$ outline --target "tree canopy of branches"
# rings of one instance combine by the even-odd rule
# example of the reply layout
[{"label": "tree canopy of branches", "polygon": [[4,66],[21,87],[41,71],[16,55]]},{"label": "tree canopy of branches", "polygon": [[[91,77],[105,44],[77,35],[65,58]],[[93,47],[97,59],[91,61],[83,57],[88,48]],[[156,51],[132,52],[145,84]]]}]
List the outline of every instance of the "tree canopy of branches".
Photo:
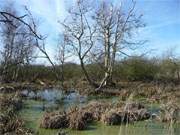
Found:
[{"label": "tree canopy of branches", "polygon": [[[77,0],[75,7],[69,10],[69,16],[63,24],[65,30],[68,34],[69,39],[72,47],[74,51],[74,53],[78,55],[80,62],[82,68],[86,78],[89,82],[91,84],[99,89],[104,86],[112,85],[112,76],[115,62],[118,54],[120,53],[129,56],[122,50],[125,48],[131,48],[131,49],[140,44],[143,44],[143,42],[137,42],[131,40],[135,31],[141,27],[145,27],[141,20],[142,15],[137,15],[135,11],[135,6],[136,4],[133,0],[131,5],[127,10],[127,7],[123,7],[122,3],[118,6],[112,4],[104,1],[99,4],[95,6],[91,6],[94,4],[84,0]],[[98,60],[98,58],[102,58],[104,64],[103,69],[105,74],[99,86],[95,84],[91,78],[86,70],[84,65],[85,59],[90,56],[96,60]]]},{"label": "tree canopy of branches", "polygon": [[97,87],[97,85],[90,77],[86,69],[85,68],[85,60],[89,52],[92,48],[95,42],[94,37],[94,36],[96,33],[96,26],[92,23],[94,22],[89,22],[89,20],[88,16],[91,15],[91,8],[89,8],[87,4],[89,2],[81,0],[79,2],[78,0],[75,6],[69,10],[69,18],[62,23],[62,24],[64,27],[66,34],[67,32],[69,43],[68,41],[68,45],[72,48],[73,52],[72,53],[79,57],[80,64],[84,74],[90,85]]},{"label": "tree canopy of branches", "polygon": [[[113,78],[114,68],[115,64],[118,59],[120,54],[130,56],[122,50],[135,49],[139,46],[143,44],[143,41],[137,41],[133,39],[134,35],[138,29],[145,26],[142,22],[142,14],[138,15],[136,12],[136,2],[132,1],[128,8],[121,0],[119,5],[115,5],[112,3],[106,1],[102,1],[95,4],[91,1],[85,0],[77,0],[74,5],[68,11],[68,15],[66,19],[61,23],[64,29],[64,42],[60,46],[59,60],[62,66],[65,62],[66,49],[71,50],[72,55],[78,57],[81,68],[86,79],[89,83],[91,85],[99,90],[103,87],[113,85]],[[29,10],[25,7],[26,14],[20,17],[12,7],[0,12],[0,23],[3,24],[1,28],[3,35],[4,50],[2,53],[4,61],[3,63],[6,65],[13,62],[19,65],[23,64],[28,63],[34,58],[33,53],[35,48],[39,50],[43,55],[42,57],[47,59],[51,65],[55,74],[57,80],[65,78],[61,74],[61,78],[56,68],[56,64],[50,57],[46,50],[45,43],[45,38],[37,32],[37,25],[34,18]],[[86,68],[86,64],[91,64],[87,62],[98,63],[104,73],[104,77],[102,79],[99,84],[89,74]],[[63,65],[62,70],[63,72]],[[6,70],[3,71],[7,72]]]},{"label": "tree canopy of branches", "polygon": [[[2,72],[3,78],[1,78],[5,81],[10,79],[8,75],[7,77],[8,72],[13,72],[12,80],[16,80],[17,76],[18,76],[19,66],[26,64],[29,64],[33,59],[34,52],[35,48],[34,47],[35,41],[33,37],[31,36],[29,36],[29,29],[18,20],[18,19],[21,19],[14,16],[18,16],[18,13],[12,5],[7,5],[9,6],[5,7],[3,14],[0,14],[3,16],[0,16],[1,20],[6,19],[6,20],[2,26],[1,24],[1,37],[3,45],[3,49],[1,53],[2,57],[3,73]],[[12,67],[14,69],[11,71]]]}]

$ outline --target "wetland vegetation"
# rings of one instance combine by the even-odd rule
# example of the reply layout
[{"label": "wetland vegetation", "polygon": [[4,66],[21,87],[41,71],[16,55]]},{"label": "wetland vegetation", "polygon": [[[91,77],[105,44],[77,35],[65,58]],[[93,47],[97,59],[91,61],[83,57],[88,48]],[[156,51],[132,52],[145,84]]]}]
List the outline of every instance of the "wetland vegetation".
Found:
[{"label": "wetland vegetation", "polygon": [[[146,26],[143,19],[143,15],[138,12],[135,1],[120,1],[120,6],[113,1],[100,1],[78,0],[68,3],[64,21],[60,20],[57,23],[62,30],[58,32],[58,40],[52,39],[56,41],[57,47],[53,52],[48,52],[55,47],[48,47],[50,38],[44,33],[42,29],[43,24],[39,23],[40,17],[27,6],[18,9],[16,4],[17,0],[0,3],[0,109],[0,135],[105,135],[180,135],[180,59],[173,49],[166,51],[163,56],[149,56],[151,50],[135,52],[147,44],[147,40],[139,37],[141,37],[141,32]],[[45,27],[43,29],[50,29]]]}]

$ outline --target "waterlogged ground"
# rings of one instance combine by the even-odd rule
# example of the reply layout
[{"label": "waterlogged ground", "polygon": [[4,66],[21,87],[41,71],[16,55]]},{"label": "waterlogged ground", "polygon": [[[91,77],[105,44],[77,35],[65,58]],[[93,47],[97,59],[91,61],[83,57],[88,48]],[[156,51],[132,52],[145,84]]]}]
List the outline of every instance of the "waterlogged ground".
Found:
[{"label": "waterlogged ground", "polygon": [[[111,102],[117,101],[117,97],[114,98],[88,97],[81,96],[75,92],[72,92],[68,94],[62,94],[62,92],[58,90],[54,90],[50,89],[52,90],[47,90],[36,92],[37,93],[30,91],[30,92],[26,90],[22,92],[28,97],[24,100],[24,107],[19,113],[20,116],[25,120],[26,124],[27,127],[32,129],[39,135],[56,135],[59,130],[45,129],[39,128],[39,124],[42,117],[45,111],[51,111],[59,109],[66,109],[70,107],[71,106],[76,106],[74,105],[80,106],[87,103],[92,100],[105,100]],[[180,131],[180,125],[173,125],[169,126],[168,124],[160,123],[149,120],[149,121],[138,122],[133,124],[128,125],[114,126],[105,126],[104,124],[98,123],[93,123],[89,124],[87,130],[82,131],[66,130],[69,134],[70,135],[179,135]],[[149,105],[151,111],[155,112],[158,110],[156,105]],[[42,99],[40,100],[34,100],[38,98]]]}]

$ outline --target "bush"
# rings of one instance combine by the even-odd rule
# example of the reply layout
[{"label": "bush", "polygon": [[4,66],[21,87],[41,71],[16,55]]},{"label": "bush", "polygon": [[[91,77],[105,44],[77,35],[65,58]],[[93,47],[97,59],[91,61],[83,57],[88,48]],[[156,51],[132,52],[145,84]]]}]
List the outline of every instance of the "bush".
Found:
[{"label": "bush", "polygon": [[[180,80],[180,62],[179,60],[167,59],[151,59],[143,57],[129,57],[131,58],[120,60],[122,61],[116,62],[113,72],[113,79],[117,80],[118,81],[126,80],[131,81],[149,81],[158,80],[167,81],[165,82],[172,80]],[[56,82],[57,80],[55,75],[51,66],[39,65],[21,65],[18,67],[13,66],[9,68],[7,73],[6,74],[6,79],[7,77],[9,82],[15,81],[22,82],[35,82],[38,80],[44,81],[45,83],[50,82]],[[84,77],[81,67],[79,64],[71,63],[66,63],[64,66],[64,81],[71,81],[74,83],[76,83]],[[99,82],[104,76],[104,71],[100,65],[96,63],[86,64],[87,73],[88,72],[92,80]],[[61,78],[62,71],[61,70],[61,65],[60,65],[55,67],[55,68]],[[0,67],[0,72],[2,76],[3,69],[2,64]],[[15,71],[17,72],[17,76],[13,76]],[[0,81],[2,77],[1,75],[0,79]]]},{"label": "bush", "polygon": [[180,62],[176,60],[171,59],[167,58],[169,59],[162,59],[164,60],[160,61],[159,66],[160,72],[159,70],[158,77],[159,79],[168,80],[179,80],[180,78]]},{"label": "bush", "polygon": [[116,78],[118,78],[117,74],[118,76],[119,74],[119,78],[133,81],[142,80],[153,80],[155,78],[158,71],[158,67],[154,61],[155,60],[149,60],[145,58],[140,58],[135,57],[127,59],[121,61],[121,63],[117,64],[115,68],[115,72]]}]

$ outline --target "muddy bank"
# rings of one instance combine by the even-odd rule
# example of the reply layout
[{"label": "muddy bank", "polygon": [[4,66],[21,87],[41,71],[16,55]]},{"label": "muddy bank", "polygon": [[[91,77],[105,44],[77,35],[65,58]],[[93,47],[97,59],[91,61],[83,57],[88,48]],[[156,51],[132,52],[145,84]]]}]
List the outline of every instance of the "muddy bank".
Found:
[{"label": "muddy bank", "polygon": [[98,92],[94,90],[94,88],[89,85],[87,81],[83,80],[84,81],[80,80],[75,83],[75,81],[72,85],[72,82],[65,82],[65,85],[63,89],[59,84],[55,83],[49,83],[43,82],[39,80],[38,82],[34,83],[27,83],[29,82],[23,83],[14,83],[0,84],[0,93],[11,93],[15,91],[29,90],[34,91],[48,89],[53,89],[51,88],[59,89],[66,93],[72,92],[72,90],[76,90],[79,94],[88,96],[93,95],[98,96],[96,95],[107,96],[118,96],[122,97],[123,100],[126,100],[126,96],[127,97],[133,93],[134,93],[136,97],[145,97],[150,99],[151,101],[158,102],[163,99],[167,99],[169,97],[170,93],[173,97],[180,98],[180,85],[170,84],[172,83],[167,84],[152,82],[146,82],[148,83],[142,82],[116,82],[116,86],[103,88],[99,91]]},{"label": "muddy bank", "polygon": [[159,103],[162,101],[174,99],[174,98],[179,99],[178,101],[180,104],[180,84],[167,83],[149,82],[116,82],[116,85],[113,87],[109,87],[103,88],[99,91],[98,92],[93,89],[86,81],[78,81],[74,86],[74,87],[80,94],[84,95],[109,96],[117,96],[121,98],[121,100],[126,101],[129,96],[133,94],[133,97],[137,99],[142,98],[146,98],[146,100],[152,103]]},{"label": "muddy bank", "polygon": [[0,93],[11,93],[24,90],[26,89],[34,91],[38,90],[42,90],[50,88],[59,88],[59,86],[55,84],[49,84],[43,83],[45,84],[35,83],[20,83],[14,82],[16,83],[10,83],[0,84]]}]

